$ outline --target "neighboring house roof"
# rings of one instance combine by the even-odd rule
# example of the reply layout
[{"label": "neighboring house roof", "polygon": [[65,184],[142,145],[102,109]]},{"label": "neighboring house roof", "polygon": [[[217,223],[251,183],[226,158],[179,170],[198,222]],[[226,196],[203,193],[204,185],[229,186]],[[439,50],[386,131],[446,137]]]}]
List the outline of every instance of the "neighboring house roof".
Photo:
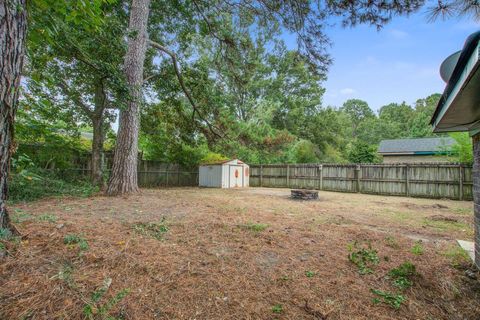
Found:
[{"label": "neighboring house roof", "polygon": [[459,131],[469,131],[479,129],[480,111],[478,105],[480,102],[480,95],[478,89],[480,82],[480,72],[477,71],[480,66],[480,31],[474,33],[467,38],[451,76],[448,80],[446,87],[432,117],[430,124],[434,126],[434,132]]},{"label": "neighboring house roof", "polygon": [[411,155],[422,155],[437,154],[442,153],[446,151],[455,144],[455,140],[449,137],[442,137],[440,138],[427,138],[405,139],[383,140],[380,143],[378,151],[381,154],[387,155],[389,154],[396,155],[400,154]]}]

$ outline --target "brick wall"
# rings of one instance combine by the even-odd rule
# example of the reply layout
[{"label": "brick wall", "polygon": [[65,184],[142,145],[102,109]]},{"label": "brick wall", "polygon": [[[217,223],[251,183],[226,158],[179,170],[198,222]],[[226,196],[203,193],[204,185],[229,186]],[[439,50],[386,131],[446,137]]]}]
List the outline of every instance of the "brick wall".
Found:
[{"label": "brick wall", "polygon": [[474,216],[475,238],[475,263],[480,269],[480,134],[476,134],[478,135],[473,136],[473,145],[474,161],[472,177],[473,179],[473,187],[472,191],[474,200]]}]

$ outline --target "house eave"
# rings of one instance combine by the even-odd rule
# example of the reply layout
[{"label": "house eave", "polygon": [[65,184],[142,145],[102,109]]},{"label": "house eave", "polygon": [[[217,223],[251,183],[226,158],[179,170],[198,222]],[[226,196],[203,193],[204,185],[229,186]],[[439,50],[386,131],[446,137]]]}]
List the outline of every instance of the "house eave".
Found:
[{"label": "house eave", "polygon": [[444,93],[435,112],[431,122],[434,128],[434,132],[467,131],[471,131],[480,128],[479,119],[480,121],[480,90],[477,89],[480,87],[480,72],[477,71],[480,67],[480,33],[475,33],[472,39],[468,39],[465,47],[460,58],[455,70],[456,76],[451,78],[452,83],[448,83]]}]

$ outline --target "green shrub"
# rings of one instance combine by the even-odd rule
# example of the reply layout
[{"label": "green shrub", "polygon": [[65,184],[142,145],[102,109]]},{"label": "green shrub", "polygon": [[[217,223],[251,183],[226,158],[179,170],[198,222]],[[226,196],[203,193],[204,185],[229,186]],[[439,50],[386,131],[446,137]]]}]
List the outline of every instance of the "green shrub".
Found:
[{"label": "green shrub", "polygon": [[36,200],[47,197],[75,196],[82,197],[88,197],[98,191],[98,187],[93,186],[85,177],[74,179],[74,177],[67,178],[59,172],[53,172],[36,168],[30,168],[29,174],[13,174],[9,186],[9,201],[14,203],[19,202],[27,202]]}]

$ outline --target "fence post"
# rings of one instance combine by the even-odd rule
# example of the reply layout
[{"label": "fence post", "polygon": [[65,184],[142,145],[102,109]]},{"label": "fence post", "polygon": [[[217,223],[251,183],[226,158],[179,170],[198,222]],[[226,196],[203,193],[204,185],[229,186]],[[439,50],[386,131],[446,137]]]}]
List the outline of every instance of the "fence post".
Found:
[{"label": "fence post", "polygon": [[410,171],[409,168],[410,168],[408,164],[405,167],[405,186],[406,190],[405,188],[406,195],[407,197],[410,196],[409,189],[409,175]]},{"label": "fence post", "polygon": [[260,187],[263,187],[263,165],[260,165]]},{"label": "fence post", "polygon": [[356,165],[355,170],[356,187],[356,192],[361,192],[360,181],[360,171],[361,167],[360,165]]},{"label": "fence post", "polygon": [[165,172],[166,172],[166,187],[168,187],[169,183],[168,182],[169,178],[168,180],[169,175],[168,172],[169,174],[168,169],[168,165]]},{"label": "fence post", "polygon": [[464,190],[463,191],[464,183],[463,184],[464,177],[464,169],[462,164],[459,164],[459,200],[463,200],[463,196]]},{"label": "fence post", "polygon": [[287,163],[286,174],[286,180],[287,188],[289,188],[290,180],[289,182],[290,178],[289,180],[290,176],[289,177],[290,173],[290,167]]},{"label": "fence post", "polygon": [[319,165],[318,167],[319,177],[319,190],[323,190],[323,165]]}]

